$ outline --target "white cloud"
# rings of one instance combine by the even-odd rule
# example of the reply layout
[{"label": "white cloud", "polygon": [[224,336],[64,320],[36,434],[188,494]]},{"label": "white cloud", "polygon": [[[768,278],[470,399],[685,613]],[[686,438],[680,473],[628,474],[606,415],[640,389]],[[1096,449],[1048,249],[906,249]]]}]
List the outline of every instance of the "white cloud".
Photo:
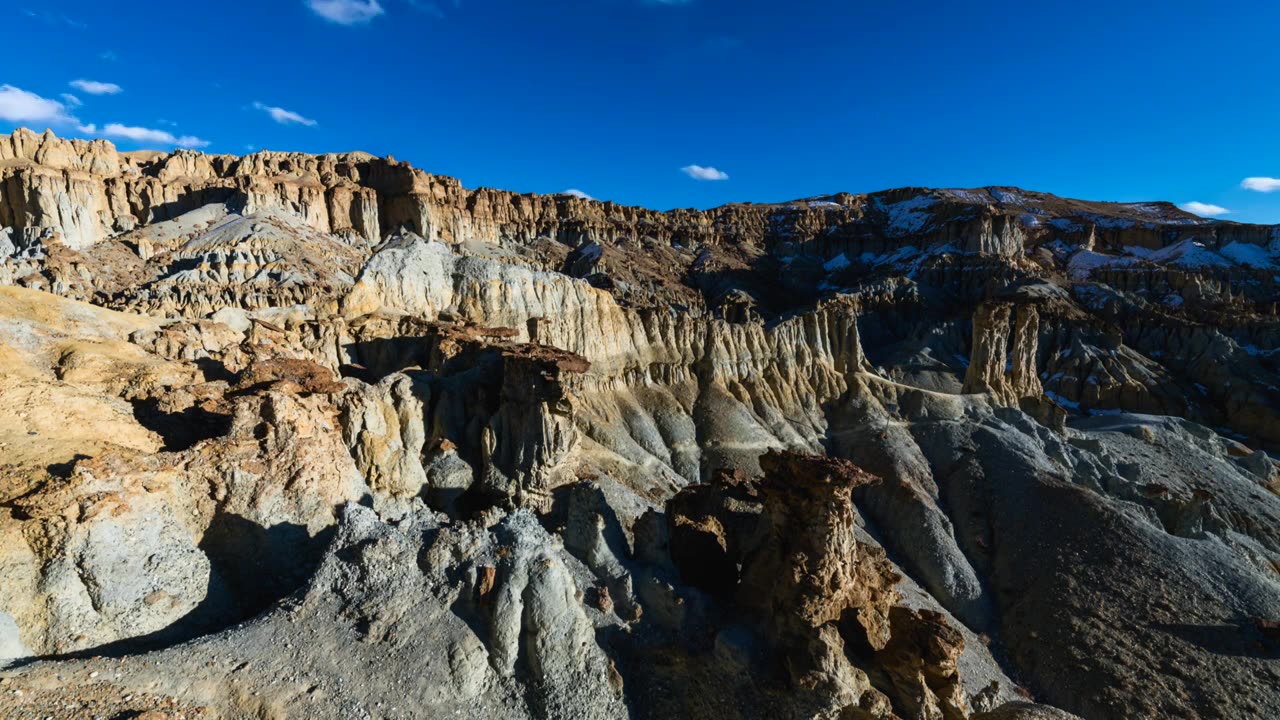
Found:
[{"label": "white cloud", "polygon": [[93,95],[112,95],[120,93],[123,89],[119,85],[112,83],[95,81],[83,79],[78,79],[70,83],[71,86],[84,92]]},{"label": "white cloud", "polygon": [[100,130],[93,124],[80,126],[79,130],[84,133],[94,135],[101,135],[112,138],[123,139],[150,145],[173,146],[184,148],[200,148],[210,145],[209,141],[193,136],[177,136],[163,130],[142,127],[128,126],[118,123],[110,123]]},{"label": "white cloud", "polygon": [[728,174],[714,167],[705,167],[697,165],[688,165],[680,170],[693,179],[704,181],[720,181],[730,179]]},{"label": "white cloud", "polygon": [[41,123],[53,125],[77,123],[76,118],[69,114],[63,104],[55,100],[48,99],[13,86],[5,84],[0,86],[0,119],[14,123]]},{"label": "white cloud", "polygon": [[352,25],[366,23],[383,14],[385,11],[377,0],[307,0],[307,4],[311,10],[326,20],[343,25]]},{"label": "white cloud", "polygon": [[298,113],[284,109],[279,107],[269,106],[259,102],[254,102],[253,107],[269,114],[274,121],[281,124],[300,124],[308,127],[317,125],[317,121],[305,117]]},{"label": "white cloud", "polygon": [[82,101],[76,96],[69,93],[63,93],[59,95],[67,105],[73,107],[82,105]]},{"label": "white cloud", "polygon": [[594,200],[594,198],[583,191],[575,188],[571,188],[559,193],[562,195],[566,195],[581,199],[590,200]]},{"label": "white cloud", "polygon": [[1250,190],[1267,193],[1280,190],[1280,178],[1264,177],[1247,177],[1241,183],[1241,187]]},{"label": "white cloud", "polygon": [[1205,217],[1214,217],[1231,213],[1228,209],[1217,205],[1209,204],[1196,201],[1191,201],[1178,206],[1182,209],[1193,214]]}]

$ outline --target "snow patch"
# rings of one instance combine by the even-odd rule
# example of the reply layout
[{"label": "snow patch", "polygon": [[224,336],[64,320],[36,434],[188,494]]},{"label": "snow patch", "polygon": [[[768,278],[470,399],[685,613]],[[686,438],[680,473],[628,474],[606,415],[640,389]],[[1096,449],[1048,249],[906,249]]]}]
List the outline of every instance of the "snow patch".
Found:
[{"label": "snow patch", "polygon": [[998,189],[990,189],[989,191],[1000,203],[1015,205],[1023,205],[1027,204],[1027,198],[1020,193],[1014,191],[1010,191]]},{"label": "snow patch", "polygon": [[1252,344],[1245,344],[1240,346],[1243,351],[1252,356],[1257,357],[1271,357],[1280,353],[1280,348],[1270,350],[1266,350]]},{"label": "snow patch", "polygon": [[968,203],[985,205],[989,204],[989,198],[980,191],[976,191],[956,188],[957,189],[945,189],[944,192],[958,199]]},{"label": "snow patch", "polygon": [[1068,400],[1064,397],[1053,392],[1046,390],[1045,395],[1052,401],[1065,409],[1078,411],[1080,408],[1079,403]]},{"label": "snow patch", "polygon": [[1223,256],[1208,249],[1202,244],[1191,239],[1186,239],[1157,251],[1152,252],[1148,255],[1147,259],[1158,264],[1166,264],[1188,269],[1201,269],[1211,267],[1224,267],[1229,266],[1233,263]]},{"label": "snow patch", "polygon": [[824,263],[824,269],[829,272],[833,272],[849,268],[852,264],[845,254],[842,253]]},{"label": "snow patch", "polygon": [[1267,248],[1257,245],[1235,241],[1220,250],[1221,255],[1241,265],[1256,268],[1262,268],[1266,269],[1275,268],[1279,265],[1275,256]]},{"label": "snow patch", "polygon": [[1067,266],[1068,272],[1073,279],[1079,281],[1086,281],[1095,270],[1103,268],[1132,266],[1137,264],[1136,259],[1131,257],[1107,255],[1087,250],[1080,250],[1071,256]]},{"label": "snow patch", "polygon": [[1127,229],[1135,227],[1139,224],[1133,220],[1100,215],[1095,213],[1087,213],[1082,216],[1089,222],[1100,228],[1111,229]]},{"label": "snow patch", "polygon": [[932,218],[928,210],[936,204],[936,199],[927,195],[921,195],[910,199],[886,205],[877,198],[876,203],[889,217],[888,230],[887,234],[892,237],[901,237],[921,233]]}]

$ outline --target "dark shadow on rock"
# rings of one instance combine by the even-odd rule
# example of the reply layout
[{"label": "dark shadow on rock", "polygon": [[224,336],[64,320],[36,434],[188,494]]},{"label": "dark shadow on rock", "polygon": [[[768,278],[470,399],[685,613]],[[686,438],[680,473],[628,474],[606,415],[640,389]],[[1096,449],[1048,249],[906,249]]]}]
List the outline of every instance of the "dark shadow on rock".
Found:
[{"label": "dark shadow on rock", "polygon": [[413,367],[425,367],[429,360],[429,344],[423,337],[403,336],[398,337],[375,339],[350,343],[344,346],[348,356],[361,368],[359,374],[348,375],[345,371],[343,376],[356,376],[367,382],[375,383],[388,375]]},{"label": "dark shadow on rock", "polygon": [[1263,659],[1280,659],[1280,644],[1267,639],[1254,621],[1236,624],[1201,625],[1178,623],[1152,623],[1149,627],[1173,636],[1214,654],[1232,657],[1245,657]]},{"label": "dark shadow on rock", "polygon": [[79,461],[89,459],[90,455],[76,454],[69,460],[63,463],[54,463],[47,466],[46,471],[51,475],[55,477],[64,479],[69,477],[75,466]]},{"label": "dark shadow on rock", "polygon": [[[229,211],[236,212],[242,211],[247,201],[243,192],[236,188],[212,186],[195,189],[180,196],[175,200],[154,205],[149,208],[150,216],[141,219],[147,224],[173,219],[191,211],[210,204],[224,203]],[[154,176],[159,170],[158,166],[143,169],[143,173]]]},{"label": "dark shadow on rock", "polygon": [[164,450],[172,452],[186,450],[203,440],[221,437],[231,430],[232,415],[208,411],[195,405],[177,413],[166,413],[159,409],[159,402],[155,399],[133,401],[134,417],[141,425],[159,434],[164,441]]},{"label": "dark shadow on rock", "polygon": [[188,613],[163,629],[143,635],[119,640],[76,652],[29,657],[13,663],[10,667],[17,667],[39,661],[51,661],[97,657],[117,658],[150,652],[192,640],[221,630],[243,619],[236,613],[234,602],[227,596],[225,588],[215,574],[211,576],[205,599]]},{"label": "dark shadow on rock", "polygon": [[210,357],[197,358],[194,362],[201,371],[204,377],[207,382],[225,381],[229,383],[233,382],[236,378],[236,374],[230,371],[222,362]]},{"label": "dark shadow on rock", "polygon": [[[798,272],[784,271],[784,267],[770,256],[755,258],[747,267],[725,267],[716,262],[713,269],[691,268],[687,283],[700,292],[709,307],[714,309],[716,314],[731,322],[744,322],[753,317],[772,319],[791,311],[810,306],[818,299],[818,279]],[[744,300],[749,300],[749,308],[742,308]]]},{"label": "dark shadow on rock", "polygon": [[253,618],[303,587],[314,574],[334,533],[333,527],[311,538],[303,526],[284,523],[265,528],[236,514],[218,515],[199,545],[211,562],[211,572],[205,598],[187,614],[161,630],[70,653],[35,656],[15,661],[9,667],[14,668],[40,661],[100,657],[116,658],[149,652],[190,641],[219,631]]},{"label": "dark shadow on rock", "polygon": [[228,622],[237,622],[257,614],[304,585],[317,569],[334,530],[330,528],[312,537],[304,526],[286,523],[265,527],[240,516],[228,513],[218,515],[203,536],[200,547],[209,558],[214,570],[223,581],[236,606],[236,616]]}]

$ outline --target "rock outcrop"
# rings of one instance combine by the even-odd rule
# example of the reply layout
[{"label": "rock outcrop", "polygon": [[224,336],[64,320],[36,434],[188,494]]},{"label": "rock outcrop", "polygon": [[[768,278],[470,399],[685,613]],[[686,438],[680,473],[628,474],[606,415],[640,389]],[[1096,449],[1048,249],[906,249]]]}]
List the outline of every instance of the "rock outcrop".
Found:
[{"label": "rock outcrop", "polygon": [[785,203],[657,212],[576,198],[475,189],[372,155],[137,153],[19,130],[0,140],[0,573],[0,660],[15,660],[0,688],[18,717],[62,716],[70,703],[109,718],[165,708],[203,716],[651,718],[985,718],[1276,717],[1280,599],[1279,326],[1275,303],[1280,244],[1277,228],[1201,220],[1170,205],[1083,202],[1007,188],[842,194]]}]

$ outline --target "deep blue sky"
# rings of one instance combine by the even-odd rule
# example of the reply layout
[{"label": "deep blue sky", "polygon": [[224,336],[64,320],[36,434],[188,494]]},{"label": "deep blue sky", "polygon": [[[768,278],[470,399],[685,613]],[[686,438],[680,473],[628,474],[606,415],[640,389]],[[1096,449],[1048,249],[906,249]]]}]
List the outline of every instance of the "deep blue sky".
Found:
[{"label": "deep blue sky", "polygon": [[[34,95],[68,104],[54,129],[69,135],[103,134],[110,122],[208,141],[207,151],[244,153],[247,147],[318,152],[357,149],[394,156],[473,185],[546,193],[578,188],[598,198],[654,207],[709,206],[736,200],[773,201],[839,191],[863,192],[904,185],[965,186],[1007,184],[1089,199],[1199,201],[1229,208],[1227,219],[1280,223],[1280,194],[1241,189],[1245,176],[1280,177],[1280,4],[1258,0],[1205,2],[1106,0],[1051,2],[666,0],[376,0],[383,13],[350,26],[324,19],[305,0],[201,1],[0,0],[6,62],[0,65],[0,84]],[[5,115],[0,92],[0,129],[33,124],[29,101]],[[120,93],[93,95],[68,85],[78,78],[119,85]],[[695,163],[728,173],[727,181],[695,180],[680,170]],[[316,124],[279,123],[264,107],[285,109]],[[119,139],[122,148],[173,144]],[[311,0],[339,5],[371,0]],[[59,98],[74,93],[82,107]]]}]

